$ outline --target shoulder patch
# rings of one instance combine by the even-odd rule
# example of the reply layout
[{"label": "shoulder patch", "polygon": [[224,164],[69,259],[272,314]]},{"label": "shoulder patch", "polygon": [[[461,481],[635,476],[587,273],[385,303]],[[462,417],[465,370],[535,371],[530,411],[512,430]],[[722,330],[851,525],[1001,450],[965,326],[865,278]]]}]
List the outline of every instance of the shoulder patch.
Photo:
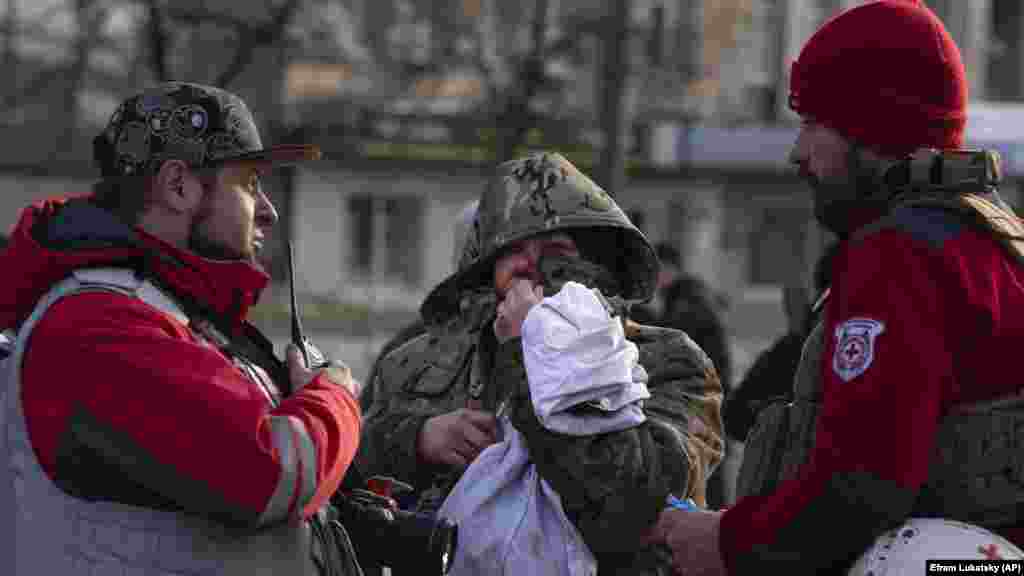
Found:
[{"label": "shoulder patch", "polygon": [[841,323],[835,330],[836,344],[832,363],[833,371],[845,382],[849,382],[866,371],[873,362],[875,339],[884,332],[885,327],[883,322],[868,318],[852,318]]}]

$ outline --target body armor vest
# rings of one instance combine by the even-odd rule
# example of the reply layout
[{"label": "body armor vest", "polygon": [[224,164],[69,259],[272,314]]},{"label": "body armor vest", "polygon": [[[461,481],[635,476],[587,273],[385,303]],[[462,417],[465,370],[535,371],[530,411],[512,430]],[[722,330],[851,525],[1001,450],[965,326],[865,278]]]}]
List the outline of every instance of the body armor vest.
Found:
[{"label": "body armor vest", "polygon": [[[18,332],[11,355],[0,364],[4,368],[0,389],[0,520],[4,529],[0,530],[0,559],[7,568],[0,571],[10,575],[61,574],[120,575],[130,573],[142,576],[291,574],[302,576],[317,574],[311,551],[311,531],[309,522],[289,522],[254,533],[237,533],[211,520],[194,516],[103,501],[87,501],[70,496],[56,486],[39,464],[30,442],[21,401],[21,364],[32,329],[52,305],[65,296],[88,291],[103,291],[132,295],[188,325],[189,321],[181,306],[151,283],[138,280],[130,270],[101,269],[77,271],[43,297]],[[262,369],[249,365],[246,374],[264,377]],[[234,357],[236,363],[247,362]]]},{"label": "body armor vest", "polygon": [[[1020,525],[1024,517],[1024,482],[1024,395],[1010,398],[957,407],[940,421],[927,480],[920,490],[912,515],[957,520],[992,528]],[[890,216],[896,207],[942,209],[959,215],[963,220],[991,234],[1013,261],[1024,266],[1024,225],[995,193],[1002,176],[998,153],[984,150],[922,150],[888,168],[879,182],[890,195]],[[807,462],[816,431],[817,415],[822,401],[820,367],[824,346],[823,324],[819,323],[806,341],[794,383],[793,402],[772,404],[761,412],[747,440],[743,462],[737,484],[737,496],[771,493],[780,482],[794,477],[799,467]],[[893,224],[888,216],[855,232],[854,241]]]},{"label": "body armor vest", "polygon": [[[1018,509],[1024,498],[1024,397],[965,406],[943,417],[938,430],[928,478],[920,492],[912,514],[916,517],[940,517],[992,528],[1017,525],[1024,519]],[[747,439],[737,485],[737,497],[770,494],[783,481],[794,478],[799,468],[807,462],[815,439],[817,417],[822,401],[820,384],[821,358],[824,351],[824,324],[819,322],[806,341],[795,379],[793,400],[789,403],[777,402],[761,411]]]}]

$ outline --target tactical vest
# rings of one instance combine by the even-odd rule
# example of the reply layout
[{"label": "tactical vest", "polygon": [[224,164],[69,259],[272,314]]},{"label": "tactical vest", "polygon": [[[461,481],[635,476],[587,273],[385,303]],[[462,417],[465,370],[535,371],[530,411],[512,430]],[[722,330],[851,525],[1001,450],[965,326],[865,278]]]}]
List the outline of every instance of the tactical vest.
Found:
[{"label": "tactical vest", "polygon": [[[1024,396],[958,407],[940,421],[927,480],[921,490],[912,514],[957,520],[992,528],[1020,525],[1024,518],[1017,508],[1024,500]],[[918,207],[947,210],[992,235],[1011,259],[1024,266],[1024,225],[995,193],[1002,176],[998,153],[981,150],[922,150],[892,166],[882,178],[894,195],[890,200],[890,217],[896,207]],[[822,355],[825,348],[823,328],[820,322],[806,341],[795,380],[793,402],[773,404],[762,411],[748,437],[737,485],[737,496],[770,494],[781,482],[794,477],[799,467],[807,462],[816,431],[817,416],[822,400],[820,381]],[[884,217],[856,232],[855,240],[891,225],[889,217]]]},{"label": "tactical vest", "polygon": [[[253,533],[230,532],[224,525],[199,517],[108,502],[81,500],[62,492],[42,469],[31,446],[21,400],[21,364],[33,328],[51,306],[66,295],[99,291],[131,295],[188,325],[189,321],[180,304],[149,282],[139,280],[130,270],[97,269],[79,271],[50,290],[42,299],[19,330],[10,356],[0,364],[4,370],[0,388],[0,523],[0,559],[6,567],[0,573],[21,576],[52,574],[120,575],[129,573],[143,576],[293,574],[299,576],[318,574],[311,555],[312,541],[310,523],[294,521]],[[251,375],[263,371],[251,365],[246,372]]]},{"label": "tactical vest", "polygon": [[[919,517],[940,517],[992,528],[1019,525],[1023,519],[1017,507],[1024,502],[1024,414],[1024,402],[1020,397],[1007,400],[961,407],[941,420],[927,481],[920,492],[912,514]],[[771,494],[782,481],[795,478],[799,468],[807,462],[815,439],[817,418],[822,402],[820,367],[825,346],[824,322],[818,324],[805,342],[794,384],[794,395],[791,402],[772,404],[761,411],[747,439],[737,485],[737,497]]]}]

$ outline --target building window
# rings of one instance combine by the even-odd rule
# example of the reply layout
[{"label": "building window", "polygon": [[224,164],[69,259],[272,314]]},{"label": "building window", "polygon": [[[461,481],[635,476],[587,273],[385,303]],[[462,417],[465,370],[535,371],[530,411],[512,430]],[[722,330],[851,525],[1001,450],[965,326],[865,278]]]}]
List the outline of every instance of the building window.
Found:
[{"label": "building window", "polygon": [[753,120],[765,123],[777,123],[780,119],[779,117],[780,105],[778,97],[779,89],[774,85],[766,84],[760,85],[752,84],[745,87],[744,94],[747,104],[747,110],[753,115]]},{"label": "building window", "polygon": [[680,8],[680,13],[675,28],[675,45],[669,60],[675,63],[677,70],[686,81],[693,81],[700,80],[703,74],[704,41],[703,16],[703,7],[701,2],[684,2]]},{"label": "building window", "polygon": [[349,199],[351,267],[354,274],[364,276],[370,276],[373,272],[373,256],[374,226],[375,222],[373,206],[373,199],[369,196],[354,196]]},{"label": "building window", "polygon": [[666,63],[668,55],[666,50],[667,28],[665,5],[658,4],[650,8],[649,22],[646,27],[646,34],[642,35],[640,50],[634,53],[638,56],[642,55],[643,65],[654,67],[661,67]]},{"label": "building window", "polygon": [[349,199],[351,270],[353,275],[373,279],[397,280],[411,286],[419,286],[422,280],[423,218],[424,208],[422,199],[414,196],[381,197],[368,195],[355,195]]}]

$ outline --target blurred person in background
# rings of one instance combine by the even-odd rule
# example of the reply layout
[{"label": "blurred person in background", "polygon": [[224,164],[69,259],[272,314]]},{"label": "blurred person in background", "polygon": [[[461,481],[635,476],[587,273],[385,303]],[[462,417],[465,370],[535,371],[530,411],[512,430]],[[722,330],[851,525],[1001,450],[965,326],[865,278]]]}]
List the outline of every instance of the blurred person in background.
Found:
[{"label": "blurred person in background", "polygon": [[710,358],[718,371],[723,385],[727,387],[731,382],[731,357],[727,333],[721,316],[728,302],[701,279],[682,272],[679,251],[667,243],[657,243],[654,248],[661,267],[658,275],[656,292],[649,302],[632,306],[630,310],[630,318],[641,324],[674,328],[686,332]]},{"label": "blurred person in background", "polygon": [[806,338],[820,319],[831,278],[831,262],[837,250],[837,244],[830,244],[814,266],[814,295],[810,299],[801,285],[796,284],[784,286],[783,298],[784,309],[787,319],[787,332],[759,355],[728,399],[724,417],[726,433],[731,440],[744,443],[755,420],[758,411],[774,401],[789,401],[792,396],[793,382]]},{"label": "blurred person in background", "polygon": [[41,574],[142,575],[356,575],[360,571],[346,537],[328,523],[329,503],[356,451],[361,425],[357,383],[341,363],[311,369],[292,345],[284,362],[276,358],[271,344],[245,317],[270,279],[256,259],[278,215],[261,186],[261,175],[273,167],[317,158],[319,151],[312,145],[262,146],[252,114],[240,97],[215,87],[166,82],[125,99],[93,144],[101,179],[91,195],[37,202],[24,210],[0,261],[7,275],[0,293],[1,325],[18,330],[4,376],[0,457],[1,574],[20,576]]},{"label": "blurred person in background", "polygon": [[[632,307],[629,316],[638,323],[677,329],[686,333],[708,356],[718,372],[725,393],[724,410],[728,409],[732,380],[732,356],[728,334],[722,317],[726,303],[705,281],[698,277],[682,273],[680,253],[668,243],[659,243],[654,247],[661,266],[657,281],[657,290],[650,302]],[[725,504],[725,468],[719,466],[708,481],[707,502],[709,508],[716,509]]]},{"label": "blurred person in background", "polygon": [[630,317],[638,323],[650,325],[661,325],[665,318],[666,304],[665,291],[681,276],[681,258],[679,252],[671,245],[664,242],[655,244],[655,253],[660,265],[655,291],[650,301],[633,306],[630,311]]}]

